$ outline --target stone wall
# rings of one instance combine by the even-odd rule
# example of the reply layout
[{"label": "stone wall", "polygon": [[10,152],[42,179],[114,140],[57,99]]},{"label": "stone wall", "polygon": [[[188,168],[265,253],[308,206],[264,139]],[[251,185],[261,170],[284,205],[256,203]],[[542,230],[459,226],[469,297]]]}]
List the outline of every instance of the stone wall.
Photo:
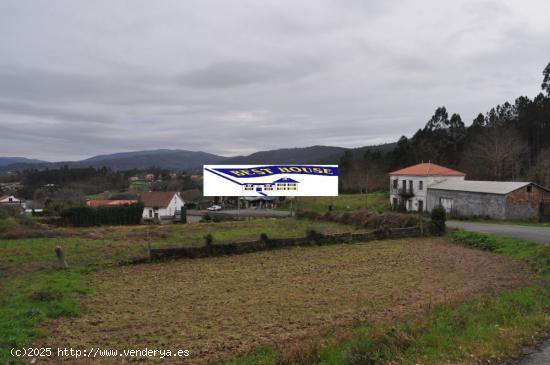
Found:
[{"label": "stone wall", "polygon": [[487,216],[496,219],[535,219],[539,217],[540,207],[544,191],[533,184],[530,192],[527,191],[527,186],[505,195],[456,191],[432,189],[429,190],[428,199],[428,209],[430,210],[439,204],[441,198],[448,198],[453,199],[454,205],[453,212],[462,216],[478,216],[483,217]]},{"label": "stone wall", "polygon": [[464,216],[486,216],[497,219],[506,219],[506,203],[504,195],[479,193],[456,191],[430,189],[428,196],[428,208],[430,211],[438,205],[440,201],[440,198],[448,198],[453,199],[454,205],[453,212]]},{"label": "stone wall", "polygon": [[506,217],[509,219],[530,219],[538,217],[540,213],[541,205],[545,192],[543,189],[535,185],[529,185],[530,189],[529,192],[528,187],[524,187],[513,192],[507,195],[506,200]]},{"label": "stone wall", "polygon": [[279,248],[297,246],[301,246],[322,245],[344,243],[365,242],[379,239],[394,238],[417,237],[423,235],[424,231],[419,227],[410,227],[406,228],[398,228],[362,233],[347,233],[324,235],[319,233],[314,236],[293,238],[280,238],[263,240],[228,243],[215,243],[209,246],[154,249],[150,249],[150,259],[155,260],[182,258],[195,258],[219,256],[235,254],[241,254]]}]

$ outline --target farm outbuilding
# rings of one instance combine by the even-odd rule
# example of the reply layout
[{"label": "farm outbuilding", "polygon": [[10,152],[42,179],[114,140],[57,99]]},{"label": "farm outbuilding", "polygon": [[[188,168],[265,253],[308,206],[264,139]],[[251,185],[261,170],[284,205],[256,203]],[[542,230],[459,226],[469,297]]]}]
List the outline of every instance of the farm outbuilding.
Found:
[{"label": "farm outbuilding", "polygon": [[458,180],[446,180],[428,187],[428,210],[432,210],[435,206],[442,205],[448,212],[463,216],[476,216],[500,219],[539,219],[543,213],[545,198],[550,194],[550,190],[531,182],[510,182],[488,181]]}]

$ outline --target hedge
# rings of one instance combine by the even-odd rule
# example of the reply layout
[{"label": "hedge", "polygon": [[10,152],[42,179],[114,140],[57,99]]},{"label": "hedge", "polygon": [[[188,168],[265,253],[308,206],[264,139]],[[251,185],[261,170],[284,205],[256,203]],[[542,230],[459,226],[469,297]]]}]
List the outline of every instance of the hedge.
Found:
[{"label": "hedge", "polygon": [[132,225],[141,223],[142,216],[144,207],[142,203],[137,203],[137,204],[114,206],[86,207],[75,207],[63,210],[61,213],[61,217],[66,224],[79,227],[84,227],[102,225]]}]

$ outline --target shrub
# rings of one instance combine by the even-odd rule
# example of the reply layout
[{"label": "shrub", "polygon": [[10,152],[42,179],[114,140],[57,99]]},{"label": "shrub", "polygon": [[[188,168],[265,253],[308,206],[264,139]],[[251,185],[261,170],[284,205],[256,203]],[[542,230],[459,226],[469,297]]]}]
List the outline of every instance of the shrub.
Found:
[{"label": "shrub", "polygon": [[63,298],[63,293],[57,290],[46,289],[42,289],[34,292],[29,296],[30,299],[34,301],[41,302],[48,302],[56,300],[59,300]]},{"label": "shrub", "polygon": [[214,240],[212,234],[208,233],[210,234],[208,234],[204,236],[205,244],[206,247],[211,247],[213,246],[213,242]]},{"label": "shrub", "polygon": [[264,243],[268,243],[269,242],[269,238],[268,238],[267,234],[262,232],[260,235],[260,241]]},{"label": "shrub", "polygon": [[0,206],[0,220],[8,218],[17,216],[17,214],[16,210],[8,206]]},{"label": "shrub", "polygon": [[476,248],[483,250],[490,251],[494,251],[498,246],[496,239],[490,236],[464,231],[458,231],[453,233],[453,238],[460,243],[471,247]]},{"label": "shrub", "polygon": [[61,212],[61,216],[65,222],[72,225],[81,227],[103,225],[123,225],[140,224],[143,212],[143,203],[136,203],[138,204],[115,206],[101,206],[96,208],[88,207],[77,207],[66,209]]},{"label": "shrub", "polygon": [[306,237],[309,242],[316,243],[321,243],[324,238],[324,235],[320,232],[317,231],[313,229],[308,229],[306,232]]},{"label": "shrub", "polygon": [[432,210],[431,215],[431,221],[433,225],[435,232],[433,233],[438,233],[443,234],[446,230],[446,212],[442,205],[438,205]]}]

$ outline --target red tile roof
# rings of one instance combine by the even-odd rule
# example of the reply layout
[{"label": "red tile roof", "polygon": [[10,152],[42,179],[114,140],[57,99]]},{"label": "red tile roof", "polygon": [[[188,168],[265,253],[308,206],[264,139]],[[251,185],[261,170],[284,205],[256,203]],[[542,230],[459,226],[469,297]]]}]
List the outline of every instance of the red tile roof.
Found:
[{"label": "red tile roof", "polygon": [[140,199],[144,204],[145,207],[167,207],[172,199],[176,192],[145,192],[141,194]]},{"label": "red tile roof", "polygon": [[436,164],[430,163],[421,163],[416,165],[415,165],[398,170],[390,173],[390,175],[394,175],[401,176],[405,175],[422,176],[465,176],[466,174],[462,172],[445,167]]},{"label": "red tile roof", "polygon": [[93,200],[89,200],[87,201],[87,205],[91,207],[106,206],[131,205],[130,204],[138,203],[137,202],[137,200],[109,200],[99,199],[95,199]]}]

